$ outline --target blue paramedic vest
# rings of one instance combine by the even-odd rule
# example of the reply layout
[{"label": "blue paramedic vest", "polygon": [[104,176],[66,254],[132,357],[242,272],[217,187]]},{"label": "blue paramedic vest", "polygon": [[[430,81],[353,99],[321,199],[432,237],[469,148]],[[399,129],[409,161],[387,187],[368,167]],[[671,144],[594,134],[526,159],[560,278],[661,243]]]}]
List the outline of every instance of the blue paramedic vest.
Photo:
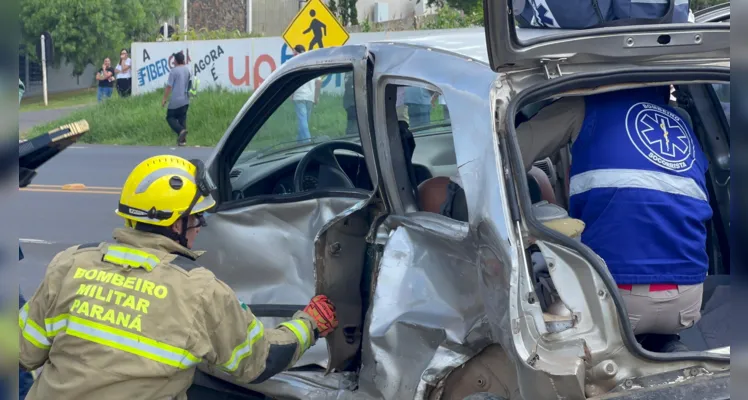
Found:
[{"label": "blue paramedic vest", "polygon": [[706,248],[706,223],[712,216],[706,186],[707,161],[690,126],[673,108],[666,105],[667,93],[660,88],[644,88],[587,96],[585,118],[579,134],[571,149],[572,163],[570,174],[570,215],[587,224],[581,240],[603,259],[618,284],[636,284],[665,283],[686,285],[703,283],[709,266]]}]

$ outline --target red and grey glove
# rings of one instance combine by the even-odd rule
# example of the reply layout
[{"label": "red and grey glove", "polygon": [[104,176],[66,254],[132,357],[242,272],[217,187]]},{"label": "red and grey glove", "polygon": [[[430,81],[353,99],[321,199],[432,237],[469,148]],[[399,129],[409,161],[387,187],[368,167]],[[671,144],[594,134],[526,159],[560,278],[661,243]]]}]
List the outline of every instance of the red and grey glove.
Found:
[{"label": "red and grey glove", "polygon": [[319,336],[324,337],[335,329],[338,325],[338,321],[335,312],[335,307],[325,295],[317,295],[311,299],[310,303],[305,307],[304,312],[311,316],[316,322],[319,333]]}]

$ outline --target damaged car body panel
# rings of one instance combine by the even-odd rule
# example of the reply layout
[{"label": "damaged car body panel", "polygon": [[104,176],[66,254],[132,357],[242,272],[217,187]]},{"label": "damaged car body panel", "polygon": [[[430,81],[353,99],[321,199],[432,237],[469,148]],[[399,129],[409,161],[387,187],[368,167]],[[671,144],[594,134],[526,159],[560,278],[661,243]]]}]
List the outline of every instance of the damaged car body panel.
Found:
[{"label": "damaged car body panel", "polygon": [[[492,342],[483,300],[474,292],[478,282],[478,240],[470,232],[469,225],[443,216],[413,211],[417,210],[411,190],[401,190],[411,184],[402,166],[383,162],[380,166],[384,189],[388,194],[394,213],[381,226],[383,242],[382,259],[378,264],[372,304],[367,320],[367,334],[360,377],[360,391],[374,398],[428,398],[450,371],[466,362]],[[385,101],[394,95],[386,86],[396,84],[426,84],[440,91],[449,105],[456,157],[456,171],[463,180],[470,210],[492,209],[503,215],[501,187],[491,183],[500,179],[495,168],[491,130],[493,106],[485,99],[496,78],[481,61],[449,56],[437,50],[427,51],[407,41],[372,43],[369,50],[378,58],[374,70],[375,104],[375,127],[378,152],[404,163],[402,146],[394,118],[393,101]],[[510,260],[509,248],[505,242],[497,240],[503,263]],[[453,41],[464,46],[471,43],[470,35],[456,36]],[[480,184],[497,190],[479,196]],[[505,225],[499,224],[493,228],[506,239]],[[417,136],[414,160],[418,160],[419,140]],[[436,64],[441,65],[438,71],[427,66]],[[458,76],[472,76],[469,80]]]},{"label": "damaged car body panel", "polygon": [[[200,368],[211,375],[272,397],[310,399],[457,399],[486,390],[508,398],[629,398],[653,389],[681,390],[684,385],[709,386],[708,377],[729,373],[729,349],[677,355],[649,353],[639,347],[621,313],[610,274],[600,272],[601,258],[533,220],[531,203],[526,199],[527,179],[519,170],[513,126],[519,95],[544,88],[553,79],[620,74],[620,82],[560,89],[533,102],[560,95],[577,95],[666,82],[642,76],[667,61],[630,59],[607,63],[595,58],[563,66],[563,76],[550,76],[544,66],[527,64],[509,73],[496,74],[490,67],[483,29],[469,29],[447,35],[376,42],[366,45],[316,50],[294,58],[270,76],[254,94],[224,136],[210,162],[211,178],[219,183],[217,199],[231,199],[229,177],[240,150],[252,137],[276,91],[294,81],[294,75],[346,66],[353,69],[357,105],[360,143],[374,190],[350,189],[295,193],[284,197],[266,196],[215,209],[197,247],[211,250],[200,260],[235,289],[239,297],[269,326],[284,320],[283,310],[298,310],[316,293],[326,293],[336,305],[341,326],[324,341],[311,348],[294,368],[258,385],[242,385],[221,372]],[[438,92],[450,106],[450,140],[454,147],[454,165],[428,165],[431,170],[459,177],[469,213],[466,223],[438,214],[419,211],[415,183],[407,172],[415,164],[427,165],[437,144],[445,141],[443,134],[414,135],[415,149],[412,160],[406,157],[395,109],[396,88],[405,84]],[[682,80],[670,82],[724,81],[724,71],[729,72],[729,51],[708,43],[709,62],[695,55],[678,60]],[[559,300],[567,312],[556,315],[543,310],[535,293],[526,249],[530,243],[537,245],[548,264],[551,279],[556,282]]]}]

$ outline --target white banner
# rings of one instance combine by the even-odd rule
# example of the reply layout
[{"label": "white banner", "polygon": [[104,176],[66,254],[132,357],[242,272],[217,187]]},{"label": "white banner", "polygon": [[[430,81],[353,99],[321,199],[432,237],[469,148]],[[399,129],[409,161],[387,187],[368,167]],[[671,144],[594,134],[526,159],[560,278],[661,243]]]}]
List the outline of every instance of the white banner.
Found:
[{"label": "white banner", "polygon": [[[200,89],[219,86],[231,90],[252,90],[257,87],[275,70],[292,57],[292,51],[280,37],[172,42],[163,42],[133,43],[131,57],[133,61],[133,79],[132,90],[135,95],[150,92],[165,86],[170,69],[174,66],[173,54],[184,51],[194,75],[200,78]],[[456,30],[424,31],[412,31],[357,33],[352,34],[347,44],[362,44],[372,41],[418,37],[464,31]],[[341,74],[326,77],[322,87],[328,92],[342,91],[343,84]]]}]

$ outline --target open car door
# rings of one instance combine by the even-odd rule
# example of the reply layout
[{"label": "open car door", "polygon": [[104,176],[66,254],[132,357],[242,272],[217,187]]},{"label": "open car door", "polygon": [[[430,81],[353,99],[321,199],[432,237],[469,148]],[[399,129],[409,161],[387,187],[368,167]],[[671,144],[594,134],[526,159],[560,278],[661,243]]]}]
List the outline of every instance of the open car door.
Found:
[{"label": "open car door", "polygon": [[580,30],[558,29],[526,29],[516,27],[515,18],[525,7],[530,7],[529,2],[516,0],[484,0],[485,26],[488,54],[491,68],[496,71],[523,68],[546,67],[550,76],[562,74],[560,64],[569,63],[627,63],[654,62],[671,63],[696,58],[720,58],[729,57],[730,23],[712,22],[711,15],[718,21],[720,15],[729,4],[718,6],[709,12],[695,16],[697,23],[655,24],[607,27]]},{"label": "open car door", "polygon": [[[374,191],[359,184],[341,185],[339,180],[325,180],[322,175],[333,164],[340,170],[332,146],[344,151],[358,148],[362,180],[377,181],[373,153],[370,146],[367,89],[369,62],[366,46],[345,46],[315,50],[291,59],[280,69],[276,71],[257,89],[231,125],[207,163],[210,176],[216,187],[214,195],[218,205],[206,217],[207,222],[195,246],[208,252],[198,261],[230,286],[267,328],[275,327],[303,308],[316,293],[325,293],[336,306],[339,328],[311,347],[296,364],[298,368],[275,376],[260,384],[241,386],[275,397],[307,398],[303,385],[292,382],[314,382],[321,387],[337,390],[345,387],[345,374],[325,374],[325,370],[345,371],[355,367],[349,366],[360,349],[365,309],[359,284],[363,276],[370,223],[366,207]],[[297,140],[296,121],[288,117],[294,115],[294,97],[298,92],[328,75],[333,83],[336,73],[353,82],[354,107],[344,103],[346,96],[322,96],[312,115],[325,107],[332,116],[344,122],[326,131],[310,122],[311,141]],[[353,134],[346,130],[346,117],[351,114],[358,127]],[[217,370],[206,371],[219,378],[230,380],[229,376]],[[275,148],[255,151],[256,142],[263,146],[275,142]],[[316,166],[317,174],[303,174],[310,165]],[[314,178],[310,188],[304,188],[308,178]],[[291,145],[284,141],[283,135],[291,136]],[[337,178],[348,179],[342,169]],[[323,134],[340,140],[323,140]],[[338,161],[346,157],[338,154]]]}]

